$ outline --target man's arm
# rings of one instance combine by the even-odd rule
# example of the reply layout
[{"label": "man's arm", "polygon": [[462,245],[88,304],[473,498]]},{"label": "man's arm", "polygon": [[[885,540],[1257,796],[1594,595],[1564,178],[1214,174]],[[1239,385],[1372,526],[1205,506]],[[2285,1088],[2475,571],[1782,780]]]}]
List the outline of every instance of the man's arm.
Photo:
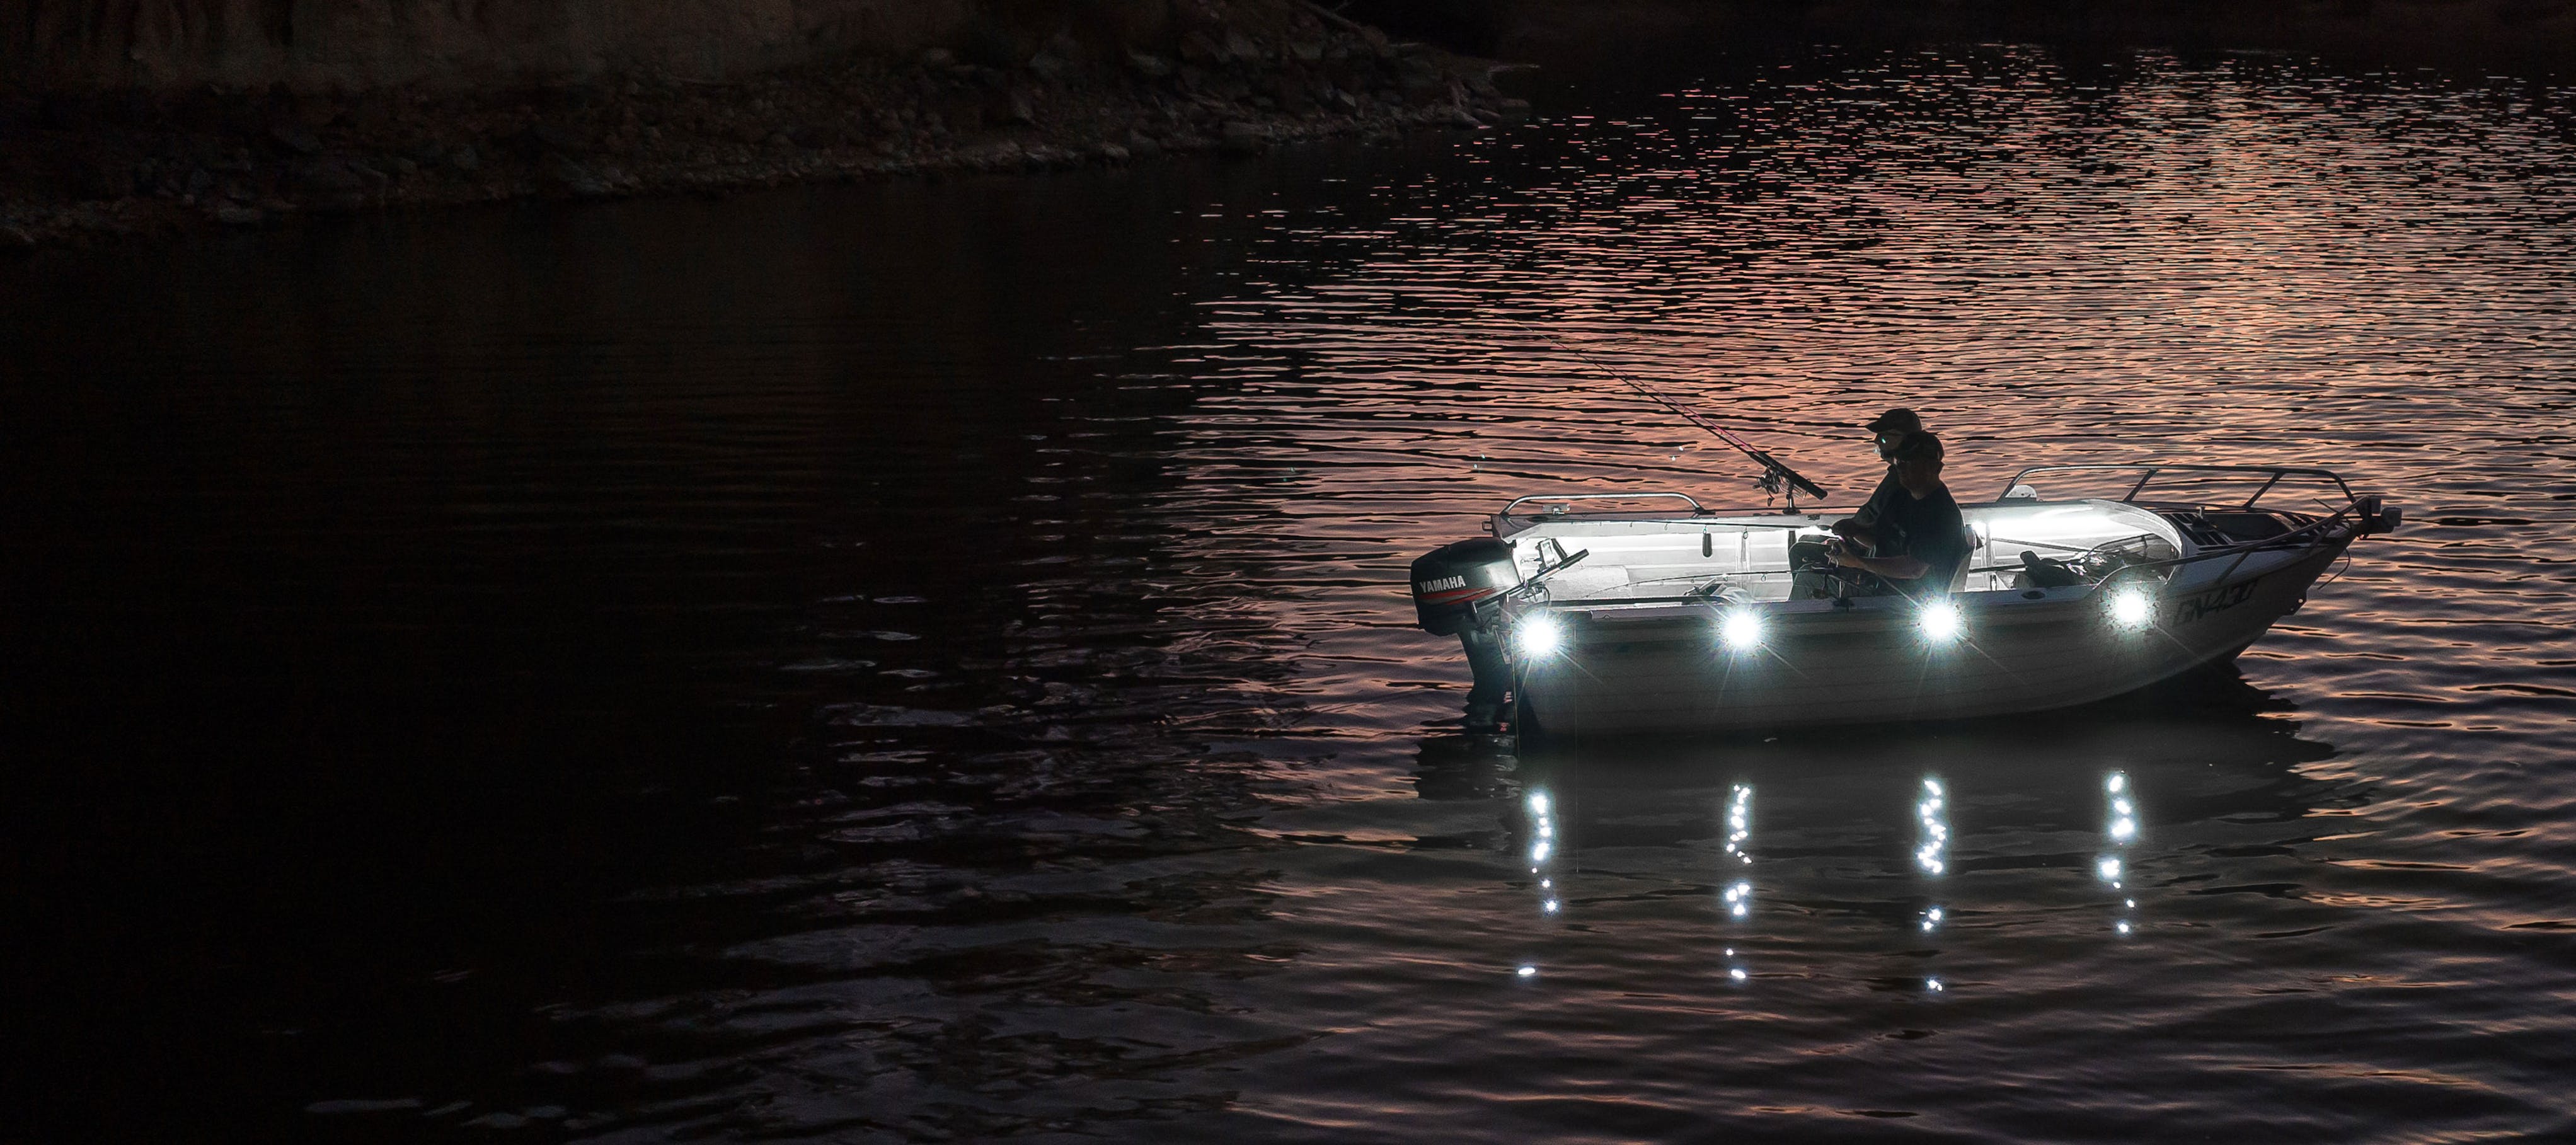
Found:
[{"label": "man's arm", "polygon": [[1913,580],[1924,576],[1931,567],[1927,562],[1909,555],[1885,557],[1867,557],[1838,546],[1828,549],[1828,557],[1835,565],[1861,569],[1890,580]]}]

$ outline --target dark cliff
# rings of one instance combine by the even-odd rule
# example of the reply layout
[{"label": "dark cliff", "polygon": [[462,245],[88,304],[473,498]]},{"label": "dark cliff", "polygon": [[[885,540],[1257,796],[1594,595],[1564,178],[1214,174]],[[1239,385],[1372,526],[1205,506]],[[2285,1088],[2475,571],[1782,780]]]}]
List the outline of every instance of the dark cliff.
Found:
[{"label": "dark cliff", "polygon": [[302,90],[359,90],[408,84],[452,88],[554,83],[614,74],[690,80],[730,79],[862,52],[889,53],[1000,38],[1043,40],[1057,34],[1149,41],[1165,35],[1178,12],[1209,6],[1192,0],[0,0],[0,72],[21,86],[48,89],[290,86]]},{"label": "dark cliff", "polygon": [[82,13],[48,0],[0,0],[14,5],[13,60],[45,59],[0,96],[0,254],[96,235],[165,233],[211,223],[259,226],[301,213],[538,197],[585,198],[955,170],[991,171],[1122,164],[1176,151],[1256,152],[1278,143],[1336,135],[1382,138],[1425,127],[1474,130],[1528,113],[1490,81],[1483,63],[1404,43],[1299,0],[935,0],[901,5],[890,0],[634,0],[607,21],[604,0],[524,0],[518,9],[479,0],[116,1]]}]

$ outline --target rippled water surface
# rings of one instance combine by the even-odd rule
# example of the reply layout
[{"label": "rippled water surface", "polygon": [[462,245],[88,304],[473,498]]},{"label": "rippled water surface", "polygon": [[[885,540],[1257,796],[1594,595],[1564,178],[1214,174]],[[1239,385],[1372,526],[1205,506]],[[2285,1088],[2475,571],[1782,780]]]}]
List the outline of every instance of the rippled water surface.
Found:
[{"label": "rippled water surface", "polygon": [[[2539,84],[2345,72],[2282,58],[2062,60],[2039,48],[1816,56],[1628,94],[1556,95],[1538,123],[1375,150],[1325,148],[1217,165],[327,223],[178,250],[61,255],[0,269],[15,739],[9,782],[18,1033],[49,1061],[10,1102],[59,1139],[144,1129],[190,1137],[597,1139],[1708,1140],[1733,1137],[2419,1141],[2576,1133],[2576,844],[2567,741],[2576,724],[2576,93]],[[2069,713],[1971,724],[1500,751],[1452,731],[1467,680],[1451,643],[1413,630],[1402,567],[1519,492],[1672,488],[1757,505],[1746,467],[1545,339],[1689,398],[1852,499],[1875,475],[1857,421],[1907,403],[1951,440],[1953,487],[1983,497],[2023,463],[2149,459],[2326,464],[2410,510],[2227,675]]]}]

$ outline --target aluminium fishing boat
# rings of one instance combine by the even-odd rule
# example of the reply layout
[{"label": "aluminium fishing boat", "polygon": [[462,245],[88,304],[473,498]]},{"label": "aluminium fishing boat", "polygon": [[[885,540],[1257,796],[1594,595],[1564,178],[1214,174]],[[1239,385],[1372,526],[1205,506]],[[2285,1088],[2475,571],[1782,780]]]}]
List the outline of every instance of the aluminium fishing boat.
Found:
[{"label": "aluminium fishing boat", "polygon": [[[1977,717],[2054,709],[2111,697],[2236,656],[2305,602],[2307,593],[2357,538],[2397,528],[2402,512],[2320,468],[2164,464],[2039,466],[2018,472],[1994,500],[1960,505],[1975,546],[1945,592],[1918,599],[1848,594],[1820,572],[1791,567],[1798,540],[1823,537],[1839,514],[1797,510],[1794,491],[1822,492],[1774,459],[1723,435],[1765,467],[1762,488],[1793,491],[1789,510],[1710,510],[1686,493],[1541,495],[1514,499],[1486,523],[1491,536],[1445,546],[1413,564],[1412,589],[1422,627],[1461,638],[1477,678],[1468,720],[1494,730],[1563,734],[1734,729]],[[2321,495],[2296,509],[2275,506],[2293,488]],[[2117,476],[2106,496],[2076,494]]]}]

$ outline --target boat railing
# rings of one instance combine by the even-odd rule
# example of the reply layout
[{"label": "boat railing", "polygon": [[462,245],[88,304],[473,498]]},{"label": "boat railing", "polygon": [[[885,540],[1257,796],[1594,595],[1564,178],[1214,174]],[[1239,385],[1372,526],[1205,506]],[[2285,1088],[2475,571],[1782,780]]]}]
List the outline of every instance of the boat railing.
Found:
[{"label": "boat railing", "polygon": [[[2237,512],[2248,512],[2287,477],[2313,477],[2330,481],[2345,499],[2326,515],[2274,536],[2227,546],[2201,548],[2192,554],[2157,560],[2129,561],[2106,576],[2104,581],[2150,574],[2171,581],[2174,570],[2216,560],[2232,561],[2216,580],[2222,584],[2255,553],[2306,547],[2334,528],[2345,527],[2364,533],[2388,527],[2379,524],[2380,498],[2355,495],[2340,475],[2322,468],[2183,464],[2073,464],[2028,467],[2016,473],[2006,486],[2007,492],[2033,474],[2134,472],[2141,474],[2120,502],[2132,504],[2156,477],[2169,473],[2244,475],[2247,479],[2262,478],[2262,484],[2242,503],[2227,507]],[[1677,492],[1539,495],[1516,498],[1496,517],[1507,521],[1516,507],[1533,501],[1560,504],[1581,500],[1672,498],[1689,504],[1694,516],[1715,515],[1689,495]],[[1716,574],[1716,581],[1735,576],[1777,576],[1795,569],[1779,569]],[[1741,526],[1810,530],[1813,524],[1802,522],[1777,524],[1741,522]],[[2010,564],[1968,568],[1969,572],[2003,572],[2014,568]],[[1531,518],[1560,517],[1568,515],[1560,508]],[[1693,592],[1675,600],[1710,599],[1705,593]],[[1633,598],[1629,604],[1664,598]]]},{"label": "boat railing", "polygon": [[2185,566],[2233,557],[2233,561],[2216,579],[2215,583],[2224,584],[2247,559],[2259,552],[2307,547],[2327,530],[2339,524],[2350,524],[2358,530],[2362,522],[2359,501],[2348,494],[2347,503],[2327,516],[2272,537],[2230,546],[2203,549],[2194,554],[2160,561],[2134,563],[2116,571],[2113,576],[2128,574],[2134,570],[2178,570]]},{"label": "boat railing", "polygon": [[[1713,513],[1688,494],[1670,491],[1651,492],[1558,494],[1521,496],[1508,503],[1498,515],[1501,519],[1513,517],[1513,510],[1526,503],[1538,502],[1557,507],[1579,501],[1674,499],[1688,504],[1693,516],[1707,516]],[[1552,508],[1543,512],[1527,515],[1535,518],[1566,515],[1564,508]]]},{"label": "boat railing", "polygon": [[[2357,496],[2340,475],[2327,469],[2309,467],[2178,464],[2085,464],[2033,466],[2016,473],[2006,484],[2007,493],[2036,473],[2136,473],[2140,475],[2120,501],[2134,504],[2156,478],[2169,474],[2240,476],[2249,481],[2259,477],[2262,483],[2242,502],[2225,507],[2234,512],[2249,512],[2287,478],[2312,478],[2330,482],[2342,496],[2342,504],[2329,506],[2329,514],[2274,536],[2231,545],[2201,548],[2195,553],[2163,560],[2134,562],[2115,572],[2114,576],[2156,571],[2166,576],[2183,567],[2223,559],[2232,561],[2217,579],[2223,583],[2252,556],[2259,552],[2305,547],[2333,528],[2344,525],[2365,533],[2381,527],[2379,498]],[[2205,511],[2206,506],[2196,505],[2190,507]]]},{"label": "boat railing", "polygon": [[2008,479],[1998,500],[2009,499],[2012,489],[2028,484],[2024,479],[2035,474],[2062,473],[2138,473],[2138,478],[2117,501],[2133,504],[2155,479],[2168,474],[2237,475],[2249,481],[2260,476],[2263,483],[2240,504],[2233,506],[2235,511],[2249,511],[2287,477],[2314,477],[2329,481],[2343,494],[2347,507],[2358,499],[2341,476],[2323,468],[2189,464],[2131,464],[2069,464],[2034,466],[2023,469]]},{"label": "boat railing", "polygon": [[[2300,548],[2311,544],[2316,536],[2341,523],[2358,523],[2357,502],[2314,522],[2269,538],[2228,547],[2205,549],[2193,554],[2160,560],[2127,562],[2103,576],[2095,587],[2106,587],[2114,581],[2151,575],[2171,582],[2173,572],[2187,566],[2221,560],[2232,560],[2212,583],[2224,584],[2246,560],[2259,552]],[[1714,594],[1704,589],[1671,597],[1626,597],[1613,603],[1624,605],[1659,603],[1720,603]],[[1795,569],[1746,570],[1694,575],[1689,579],[1707,579],[1711,588],[1737,577],[1781,576]],[[1971,566],[1965,571],[1995,573],[2013,571],[2018,565]],[[1558,602],[1568,607],[1604,602]]]}]

